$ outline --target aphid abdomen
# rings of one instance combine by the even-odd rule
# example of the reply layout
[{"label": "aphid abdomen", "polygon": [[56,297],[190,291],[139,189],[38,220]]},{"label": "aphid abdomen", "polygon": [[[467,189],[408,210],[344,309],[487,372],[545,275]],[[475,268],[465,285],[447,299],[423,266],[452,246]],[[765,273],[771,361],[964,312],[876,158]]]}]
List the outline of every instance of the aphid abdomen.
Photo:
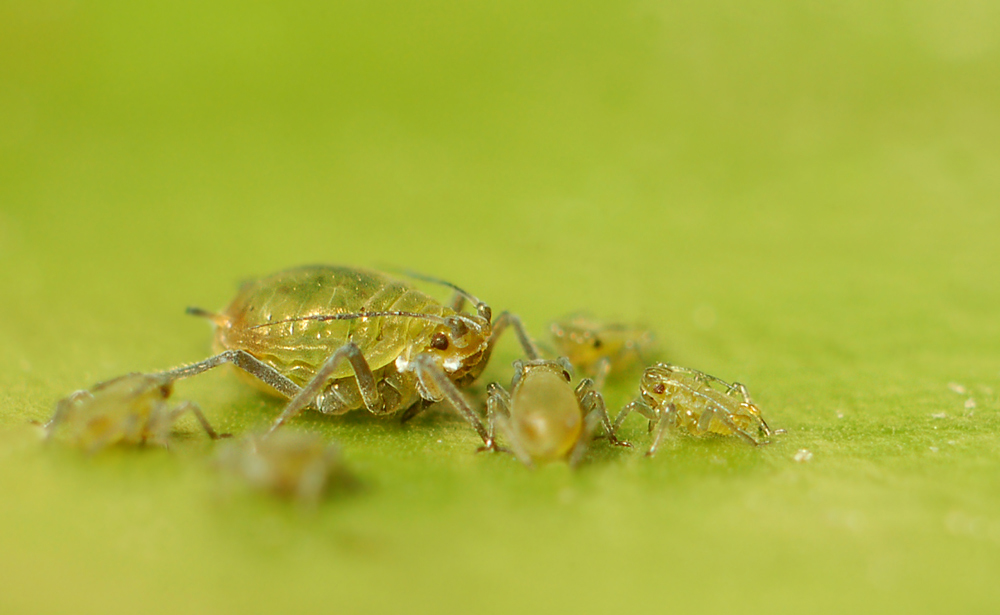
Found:
[{"label": "aphid abdomen", "polygon": [[[320,320],[307,317],[351,313],[398,311],[437,315],[443,314],[447,309],[432,298],[398,281],[374,272],[341,267],[314,266],[283,272],[246,285],[223,313],[223,321],[216,333],[217,350],[245,350],[301,386],[311,380],[321,365],[336,351],[350,341],[357,345],[373,371],[377,371],[394,361],[409,345],[425,345],[436,325],[423,319],[392,317],[376,317],[345,320]],[[333,373],[332,380],[353,377],[353,369],[346,361]],[[250,379],[256,386],[270,390],[255,379]]]}]

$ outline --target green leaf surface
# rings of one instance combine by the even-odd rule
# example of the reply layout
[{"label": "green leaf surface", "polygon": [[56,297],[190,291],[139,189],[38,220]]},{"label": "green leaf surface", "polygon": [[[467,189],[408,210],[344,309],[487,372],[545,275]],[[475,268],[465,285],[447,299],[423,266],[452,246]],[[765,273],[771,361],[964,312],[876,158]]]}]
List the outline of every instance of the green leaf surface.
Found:
[{"label": "green leaf surface", "polygon": [[[682,613],[996,612],[1000,605],[1000,91],[1000,11],[990,2],[545,2],[141,3],[14,0],[0,4],[0,604],[2,613],[557,612]],[[576,310],[653,328],[663,359],[747,384],[770,424],[789,432],[765,448],[725,439],[676,438],[653,459],[640,454],[650,440],[643,420],[630,417],[623,432],[639,449],[620,451],[599,440],[579,470],[555,463],[530,472],[509,455],[476,454],[476,433],[444,407],[404,424],[359,413],[333,418],[308,413],[294,422],[336,440],[363,487],[308,510],[229,488],[211,465],[214,445],[186,418],[170,449],[117,448],[89,457],[57,443],[43,447],[37,426],[67,393],[126,372],[162,369],[209,356],[211,330],[184,307],[222,308],[243,280],[314,261],[422,272],[452,280],[501,310],[515,311],[541,339],[549,321]],[[266,425],[282,406],[220,370],[177,385],[175,396],[199,402],[216,428],[238,434]],[[486,381],[509,381],[517,345],[507,340],[471,397],[481,405]],[[615,410],[636,396],[637,373],[610,382],[605,394]]]}]

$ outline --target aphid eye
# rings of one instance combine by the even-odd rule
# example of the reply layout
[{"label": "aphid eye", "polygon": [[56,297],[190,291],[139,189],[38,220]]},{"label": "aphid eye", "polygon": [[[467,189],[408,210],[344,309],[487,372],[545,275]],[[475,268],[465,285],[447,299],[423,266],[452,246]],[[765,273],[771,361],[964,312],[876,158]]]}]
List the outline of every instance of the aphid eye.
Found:
[{"label": "aphid eye", "polygon": [[592,345],[594,349],[599,349],[603,346],[602,342],[600,338],[595,338]]},{"label": "aphid eye", "polygon": [[657,383],[653,388],[653,392],[656,394],[660,395],[664,394],[666,390],[666,386],[662,383]]},{"label": "aphid eye", "polygon": [[448,349],[449,345],[449,341],[446,335],[442,333],[438,333],[431,339],[430,346],[435,349],[443,351]]},{"label": "aphid eye", "polygon": [[571,381],[571,375],[567,370],[563,370],[562,374],[566,381],[569,382]]}]

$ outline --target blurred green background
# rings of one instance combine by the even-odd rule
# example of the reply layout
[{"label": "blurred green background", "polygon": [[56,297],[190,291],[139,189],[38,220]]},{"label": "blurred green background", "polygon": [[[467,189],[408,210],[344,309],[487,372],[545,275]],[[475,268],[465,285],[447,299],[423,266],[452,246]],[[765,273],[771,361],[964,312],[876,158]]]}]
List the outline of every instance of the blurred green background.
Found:
[{"label": "blurred green background", "polygon": [[[2,0],[0,17],[0,610],[6,613],[219,612],[553,612],[995,612],[1000,606],[1000,400],[1000,5],[983,0],[884,2],[334,2],[127,2],[68,0]],[[500,309],[517,311],[540,337],[551,319],[581,309],[654,328],[663,358],[748,384],[772,426],[789,430],[775,445],[754,450],[737,441],[682,439],[653,459],[598,443],[579,472],[556,463],[531,473],[507,456],[475,455],[476,434],[447,411],[432,412],[405,426],[359,414],[338,418],[305,415],[298,423],[337,439],[366,489],[332,499],[312,513],[222,489],[210,466],[212,448],[188,421],[172,450],[115,450],[90,458],[61,447],[41,447],[34,427],[67,392],[128,371],[159,369],[208,356],[210,328],[182,312],[188,304],[220,309],[243,280],[309,261],[410,268],[453,280]],[[220,371],[178,386],[177,397],[199,401],[217,427],[239,433],[267,423],[281,406]],[[508,342],[484,379],[507,381],[518,349]],[[635,375],[612,382],[606,396],[616,409],[636,394]],[[648,444],[643,422],[628,421],[625,437]],[[802,447],[815,454],[809,463],[792,461]]]}]

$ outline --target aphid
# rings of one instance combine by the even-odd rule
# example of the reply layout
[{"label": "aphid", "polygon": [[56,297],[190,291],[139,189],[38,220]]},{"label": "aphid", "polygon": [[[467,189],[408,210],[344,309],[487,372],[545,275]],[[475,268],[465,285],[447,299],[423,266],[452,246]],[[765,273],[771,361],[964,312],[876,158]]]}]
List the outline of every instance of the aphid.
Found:
[{"label": "aphid", "polygon": [[[523,346],[529,343],[519,318],[504,312],[493,323],[489,306],[454,285],[430,278],[420,278],[450,287],[457,293],[449,307],[402,281],[374,271],[336,266],[307,266],[278,273],[244,285],[225,311],[217,314],[189,307],[189,313],[208,317],[216,326],[214,345],[219,354],[200,362],[162,373],[172,379],[192,376],[228,362],[248,373],[250,382],[266,391],[291,399],[270,429],[271,433],[310,403],[326,414],[341,414],[360,407],[380,416],[406,410],[404,419],[411,417],[431,403],[447,399],[474,427],[488,448],[495,448],[491,436],[458,389],[476,379],[485,368],[500,334],[512,324]],[[460,312],[467,298],[475,304],[476,314]]]},{"label": "aphid", "polygon": [[735,435],[755,445],[765,444],[774,433],[783,433],[781,429],[773,433],[763,418],[758,407],[753,403],[745,386],[738,383],[729,384],[715,377],[693,369],[660,363],[645,369],[640,382],[640,398],[625,406],[616,419],[613,428],[616,433],[627,415],[634,410],[650,420],[650,430],[655,429],[654,440],[646,455],[654,455],[669,429],[679,429],[695,436],[714,434],[725,436]]},{"label": "aphid", "polygon": [[167,402],[172,390],[172,381],[159,375],[131,373],[98,384],[89,390],[78,391],[59,401],[52,417],[44,426],[47,441],[52,438],[60,426],[64,426],[69,441],[91,453],[114,444],[143,444],[147,442],[161,446],[167,446],[173,425],[184,412],[191,412],[212,440],[220,437],[212,428],[196,404],[186,401],[172,406]]},{"label": "aphid", "polygon": [[604,322],[583,314],[575,314],[550,324],[550,334],[559,354],[566,356],[573,365],[585,375],[594,378],[597,388],[601,389],[607,376],[623,372],[637,364],[655,343],[652,331],[619,323]]},{"label": "aphid", "polygon": [[250,435],[221,448],[217,456],[217,462],[222,469],[246,482],[253,488],[314,506],[331,488],[353,486],[357,481],[346,468],[337,447],[324,441],[318,434],[285,429],[266,437]]},{"label": "aphid", "polygon": [[592,380],[584,378],[575,389],[572,385],[572,366],[564,356],[557,360],[533,359],[515,361],[510,393],[495,382],[488,386],[487,406],[491,432],[498,428],[505,441],[517,458],[530,467],[535,463],[566,459],[574,467],[581,460],[598,425],[602,423],[612,444],[632,446],[616,439],[602,396],[595,388]]}]

